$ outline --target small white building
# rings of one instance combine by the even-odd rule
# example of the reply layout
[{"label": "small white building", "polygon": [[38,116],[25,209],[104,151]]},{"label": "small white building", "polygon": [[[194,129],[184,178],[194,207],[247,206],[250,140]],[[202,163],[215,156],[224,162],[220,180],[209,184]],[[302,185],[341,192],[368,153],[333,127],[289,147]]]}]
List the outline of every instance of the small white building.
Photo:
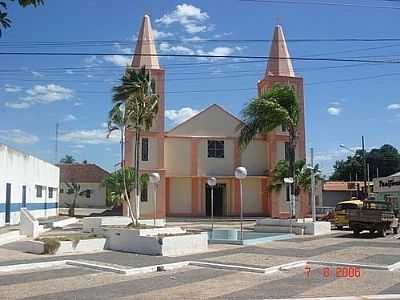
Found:
[{"label": "small white building", "polygon": [[60,207],[67,207],[73,204],[74,192],[67,184],[79,184],[80,189],[76,201],[76,207],[81,208],[107,208],[107,196],[106,189],[103,184],[104,178],[110,174],[107,171],[95,164],[81,163],[75,163],[71,164],[59,164],[60,170]]},{"label": "small white building", "polygon": [[0,226],[18,224],[20,220],[20,208],[25,207],[36,217],[46,217],[58,215],[58,202],[59,180],[60,171],[58,167],[52,164],[14,149],[4,144],[0,144]]}]

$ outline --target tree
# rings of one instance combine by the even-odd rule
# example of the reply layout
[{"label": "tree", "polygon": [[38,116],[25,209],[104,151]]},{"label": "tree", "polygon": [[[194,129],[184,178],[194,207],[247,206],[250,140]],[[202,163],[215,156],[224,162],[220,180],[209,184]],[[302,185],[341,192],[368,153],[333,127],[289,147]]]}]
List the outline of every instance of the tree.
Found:
[{"label": "tree", "polygon": [[60,163],[67,164],[72,164],[76,162],[76,160],[70,155],[65,155],[65,157],[60,160]]},{"label": "tree", "polygon": [[268,134],[276,128],[280,126],[287,128],[289,134],[288,153],[288,175],[294,178],[294,188],[292,192],[296,189],[295,162],[295,152],[298,136],[298,128],[300,116],[300,111],[299,104],[294,91],[291,87],[275,85],[270,90],[265,92],[258,97],[251,100],[242,111],[242,115],[244,123],[239,125],[240,133],[239,143],[242,149],[246,148],[252,139],[258,134]]},{"label": "tree", "polygon": [[[118,170],[110,174],[104,178],[103,184],[106,188],[108,197],[114,205],[120,204],[126,202],[130,210],[131,209],[130,200],[130,192],[133,188],[135,181],[135,173],[133,168],[128,167]],[[140,183],[141,187],[147,186],[148,180],[148,175],[142,175],[140,179]],[[135,221],[133,214],[130,215],[133,224]]]},{"label": "tree", "polygon": [[[303,160],[299,160],[295,162],[295,180],[297,183],[295,193],[297,195],[299,195],[301,190],[307,192],[311,191],[311,170],[307,168],[306,162]],[[283,185],[283,179],[289,176],[289,162],[285,160],[280,160],[277,164],[272,173],[271,183],[269,184],[268,189],[271,191],[280,191]],[[314,166],[314,172],[316,173],[319,167],[318,164]],[[317,174],[316,178],[321,179]]]},{"label": "tree", "polygon": [[[366,152],[366,160],[370,170],[370,178],[389,176],[390,175],[400,171],[400,156],[397,149],[391,145],[386,144],[377,149],[372,149],[368,152]],[[346,160],[340,160],[336,161],[333,167],[334,168],[334,172],[330,178],[332,180],[342,180],[346,181],[355,180],[364,180],[363,163],[362,150],[357,150],[353,156],[348,156]]]},{"label": "tree", "polygon": [[149,130],[152,126],[154,120],[158,112],[158,101],[159,97],[152,90],[151,86],[152,81],[149,73],[144,66],[139,71],[132,68],[128,68],[125,74],[122,76],[120,85],[113,88],[113,100],[114,104],[120,103],[124,103],[125,107],[125,112],[127,121],[135,133],[134,153],[135,157],[134,161],[135,179],[134,189],[136,195],[135,199],[136,209],[136,221],[137,223],[140,216],[139,208],[140,202],[139,173],[140,171],[140,160],[139,158],[141,134],[142,130]]},{"label": "tree", "polygon": [[[7,9],[7,5],[6,1],[0,1],[0,38],[2,35],[2,30],[11,27],[11,25],[12,21],[8,18]],[[44,4],[44,0],[18,0],[19,5],[23,7],[29,6],[33,6],[36,7]],[[14,2],[14,0],[8,0],[8,2]]]}]

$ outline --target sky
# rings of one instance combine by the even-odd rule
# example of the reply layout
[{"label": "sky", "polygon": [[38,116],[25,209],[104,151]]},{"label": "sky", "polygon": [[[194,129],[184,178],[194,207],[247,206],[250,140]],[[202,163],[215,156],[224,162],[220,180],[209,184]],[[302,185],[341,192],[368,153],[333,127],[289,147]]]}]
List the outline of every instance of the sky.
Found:
[{"label": "sky", "polygon": [[[51,162],[55,162],[55,125],[59,123],[58,159],[68,154],[78,160],[96,163],[111,171],[120,159],[118,137],[114,135],[107,139],[105,128],[112,95],[111,89],[118,83],[129,57],[117,55],[105,56],[100,53],[131,53],[144,14],[150,14],[157,41],[158,53],[267,56],[275,24],[282,24],[292,57],[345,58],[388,60],[399,60],[400,41],[358,42],[337,42],[315,41],[323,39],[400,39],[400,3],[382,0],[343,1],[337,0],[329,3],[356,3],[360,6],[294,4],[289,1],[253,2],[234,0],[171,1],[151,0],[117,0],[112,2],[103,0],[45,0],[45,7],[23,9],[14,4],[9,4],[9,16],[13,21],[12,28],[5,31],[0,39],[0,52],[80,52],[98,55],[70,56],[32,56],[0,55],[0,142],[11,146]],[[335,160],[344,158],[351,153],[338,147],[341,143],[356,150],[364,134],[367,148],[378,147],[386,143],[399,147],[400,105],[399,85],[400,64],[382,64],[294,60],[295,73],[305,78],[305,110],[307,151],[313,146],[316,160],[325,174],[330,175]],[[239,117],[242,107],[256,94],[256,83],[264,74],[267,62],[260,60],[243,61],[227,59],[181,58],[162,57],[159,62],[166,71],[166,124],[169,129],[215,102]],[[376,6],[392,6],[396,9],[383,9]],[[297,41],[306,39],[314,41]]]}]

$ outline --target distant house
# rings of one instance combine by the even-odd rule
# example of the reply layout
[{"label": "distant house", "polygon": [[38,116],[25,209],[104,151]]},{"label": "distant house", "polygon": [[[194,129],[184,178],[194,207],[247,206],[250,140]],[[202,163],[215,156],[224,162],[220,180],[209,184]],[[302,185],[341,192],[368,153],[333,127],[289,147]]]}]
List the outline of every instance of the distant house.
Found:
[{"label": "distant house", "polygon": [[106,207],[106,190],[102,183],[104,179],[110,173],[95,164],[78,164],[74,163],[72,164],[59,164],[60,170],[60,207],[66,207],[73,202],[74,195],[73,191],[67,184],[75,183],[80,185],[80,193],[77,198],[76,207],[91,208],[102,208]]},{"label": "distant house", "polygon": [[[364,182],[360,181],[353,181],[349,182],[345,181],[326,181],[323,186],[323,206],[334,207],[337,203],[342,201],[349,200],[353,197],[357,197],[362,198],[363,193],[364,189]],[[370,181],[369,185],[371,191],[372,185]]]}]

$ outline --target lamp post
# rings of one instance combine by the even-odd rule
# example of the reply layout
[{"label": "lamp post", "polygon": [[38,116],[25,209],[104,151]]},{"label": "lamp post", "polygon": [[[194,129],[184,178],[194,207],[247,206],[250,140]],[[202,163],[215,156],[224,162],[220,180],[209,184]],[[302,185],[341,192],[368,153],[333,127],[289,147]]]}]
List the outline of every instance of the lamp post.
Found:
[{"label": "lamp post", "polygon": [[247,174],[247,172],[246,168],[242,167],[237,167],[234,172],[235,178],[239,180],[240,194],[240,232],[241,240],[243,240],[243,205],[242,180],[246,178]]},{"label": "lamp post", "polygon": [[156,227],[156,223],[157,205],[157,186],[160,180],[160,176],[159,173],[150,173],[149,176],[149,182],[153,184],[154,198],[153,207],[154,211],[153,220],[154,227]]},{"label": "lamp post", "polygon": [[207,184],[210,186],[211,190],[211,235],[213,235],[214,212],[213,206],[214,204],[213,193],[213,189],[216,184],[216,180],[217,181],[215,177],[209,177],[207,180]]},{"label": "lamp post", "polygon": [[308,166],[307,169],[311,171],[311,198],[312,216],[313,222],[317,221],[316,220],[316,211],[315,194],[315,179],[317,175],[322,171],[319,170],[315,171],[313,166]]},{"label": "lamp post", "polygon": [[[365,147],[364,136],[362,136],[362,141],[361,139],[362,144],[363,162],[363,168],[364,190],[368,197],[367,182],[367,169],[366,156]],[[345,149],[355,154],[356,152],[353,150],[347,147],[343,144],[340,144],[340,147]]]}]

